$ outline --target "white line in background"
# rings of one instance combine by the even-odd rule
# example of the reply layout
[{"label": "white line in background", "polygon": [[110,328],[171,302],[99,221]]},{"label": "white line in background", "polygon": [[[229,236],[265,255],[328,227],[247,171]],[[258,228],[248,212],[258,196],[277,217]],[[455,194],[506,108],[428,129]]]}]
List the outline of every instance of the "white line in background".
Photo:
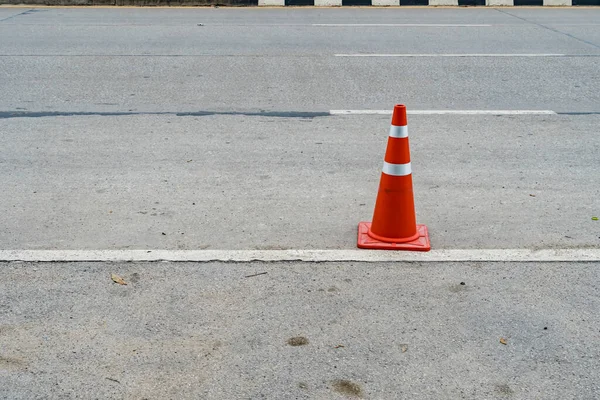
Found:
[{"label": "white line in background", "polygon": [[[549,110],[408,110],[406,114],[413,115],[556,115],[556,112]],[[392,110],[330,110],[330,115],[392,115]]]},{"label": "white line in background", "polygon": [[250,262],[254,261],[275,262],[297,261],[304,262],[466,262],[600,262],[600,249],[546,249],[542,250],[522,249],[442,249],[425,252],[378,251],[354,249],[350,250],[0,250],[0,262],[142,262],[168,261],[173,262]]},{"label": "white line in background", "polygon": [[369,24],[351,23],[346,24],[312,24],[312,26],[319,27],[490,27],[493,25],[487,24]]},{"label": "white line in background", "polygon": [[565,57],[566,54],[541,53],[537,54],[533,53],[529,54],[495,54],[491,53],[487,54],[483,53],[447,54],[427,53],[419,54],[379,54],[358,53],[354,54],[334,54],[335,57],[404,57],[408,58],[413,57]]}]

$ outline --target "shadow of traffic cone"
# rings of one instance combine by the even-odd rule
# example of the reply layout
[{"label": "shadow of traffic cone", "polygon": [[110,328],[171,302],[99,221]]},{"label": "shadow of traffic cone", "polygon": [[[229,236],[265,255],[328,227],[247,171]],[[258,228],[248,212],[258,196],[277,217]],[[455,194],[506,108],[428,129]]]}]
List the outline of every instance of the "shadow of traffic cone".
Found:
[{"label": "shadow of traffic cone", "polygon": [[407,124],[406,109],[405,105],[396,105],[394,109],[381,178],[372,222],[360,222],[358,229],[358,240],[357,244],[358,248],[371,249],[430,251],[430,242],[426,225],[417,225],[415,212]]}]

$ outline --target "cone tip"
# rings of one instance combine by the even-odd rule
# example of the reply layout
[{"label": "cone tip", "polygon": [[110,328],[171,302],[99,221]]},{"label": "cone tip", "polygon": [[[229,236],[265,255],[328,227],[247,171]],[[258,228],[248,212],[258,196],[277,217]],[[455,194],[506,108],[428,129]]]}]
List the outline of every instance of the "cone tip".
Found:
[{"label": "cone tip", "polygon": [[402,104],[398,104],[394,106],[394,107],[392,119],[392,125],[397,126],[407,126],[406,106]]}]

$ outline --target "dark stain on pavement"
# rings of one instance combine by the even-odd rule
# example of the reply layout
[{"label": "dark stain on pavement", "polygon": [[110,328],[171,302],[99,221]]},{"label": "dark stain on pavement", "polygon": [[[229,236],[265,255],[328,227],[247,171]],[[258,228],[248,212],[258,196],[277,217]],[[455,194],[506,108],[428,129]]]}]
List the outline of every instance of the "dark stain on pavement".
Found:
[{"label": "dark stain on pavement", "polygon": [[450,289],[451,292],[456,293],[463,292],[468,290],[468,288],[465,283],[466,282],[460,282],[459,284],[451,285],[449,289]]},{"label": "dark stain on pavement", "polygon": [[305,337],[300,336],[296,337],[293,337],[289,339],[288,339],[287,343],[291,346],[301,346],[309,344],[309,340]]},{"label": "dark stain on pavement", "polygon": [[507,396],[514,394],[514,392],[510,386],[506,384],[498,384],[496,385],[495,386],[495,391],[500,394]]},{"label": "dark stain on pavement", "polygon": [[23,360],[17,358],[0,356],[0,370],[16,369],[20,369],[25,368],[26,364]]},{"label": "dark stain on pavement", "polygon": [[337,380],[333,382],[332,386],[335,391],[343,395],[357,397],[363,397],[363,392],[361,386],[358,384],[348,380]]}]

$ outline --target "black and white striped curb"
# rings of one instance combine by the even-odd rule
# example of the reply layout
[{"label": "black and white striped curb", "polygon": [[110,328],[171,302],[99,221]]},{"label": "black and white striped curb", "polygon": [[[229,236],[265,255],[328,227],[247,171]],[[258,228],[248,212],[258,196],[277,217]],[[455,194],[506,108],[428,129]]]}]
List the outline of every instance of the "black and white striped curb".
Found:
[{"label": "black and white striped curb", "polygon": [[258,0],[258,6],[600,6],[600,0]]}]

